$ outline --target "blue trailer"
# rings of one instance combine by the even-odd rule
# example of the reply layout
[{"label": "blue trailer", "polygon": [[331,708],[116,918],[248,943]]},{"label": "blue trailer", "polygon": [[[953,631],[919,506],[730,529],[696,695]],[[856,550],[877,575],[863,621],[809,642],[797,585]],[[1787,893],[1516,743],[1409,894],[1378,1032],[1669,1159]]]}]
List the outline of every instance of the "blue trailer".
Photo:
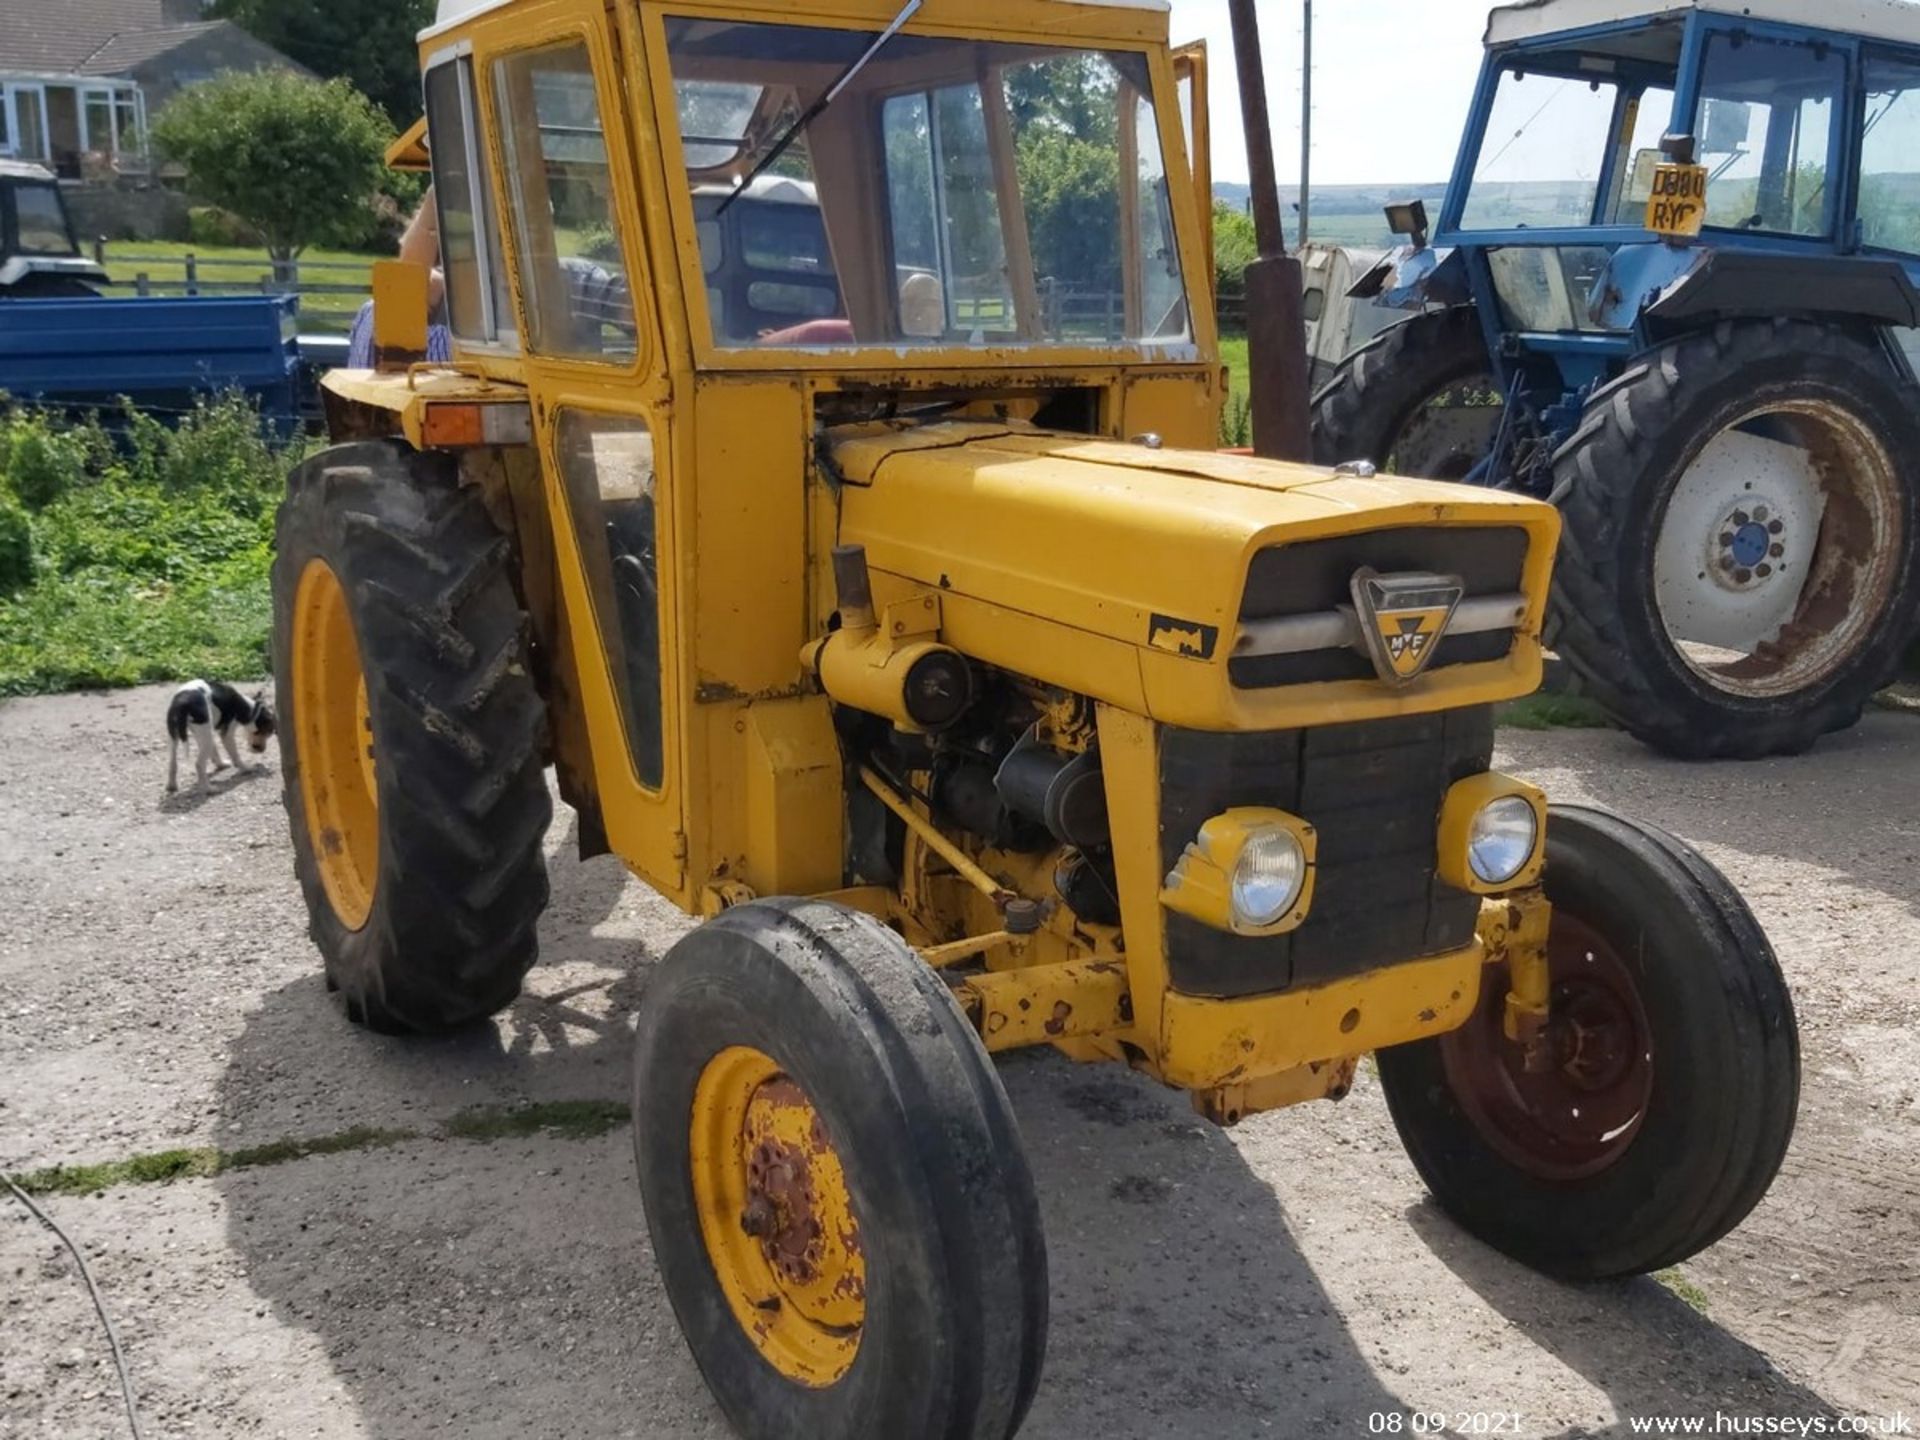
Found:
[{"label": "blue trailer", "polygon": [[164,413],[182,413],[207,394],[235,391],[245,394],[275,428],[290,434],[298,415],[300,367],[296,327],[296,296],[113,298],[18,300],[0,299],[0,391],[17,401],[77,407],[117,408],[125,397],[138,407]]},{"label": "blue trailer", "polygon": [[1671,753],[1695,757],[1789,754],[1854,721],[1920,627],[1920,391],[1910,359],[1920,326],[1920,5],[1882,0],[1525,0],[1491,13],[1485,61],[1452,180],[1429,242],[1424,203],[1389,207],[1389,222],[1410,240],[1355,288],[1417,313],[1347,360],[1314,400],[1316,456],[1526,490],[1559,504],[1565,524],[1549,638],[1594,696],[1639,737]]},{"label": "blue trailer", "polygon": [[108,275],[77,243],[59,186],[51,174],[39,166],[0,160],[0,392],[15,401],[81,408],[113,408],[128,400],[142,409],[180,413],[211,392],[244,392],[275,428],[290,434],[298,419],[302,375],[296,331],[297,298],[265,295],[224,298],[107,298],[100,293]]}]

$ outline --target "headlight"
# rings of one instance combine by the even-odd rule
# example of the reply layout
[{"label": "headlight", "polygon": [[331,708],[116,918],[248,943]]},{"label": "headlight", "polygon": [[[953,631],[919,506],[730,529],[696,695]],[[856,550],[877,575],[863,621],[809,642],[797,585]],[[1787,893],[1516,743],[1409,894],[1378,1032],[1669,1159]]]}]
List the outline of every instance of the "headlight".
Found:
[{"label": "headlight", "polygon": [[1264,929],[1278,923],[1294,905],[1306,873],[1306,857],[1293,832],[1273,827],[1252,832],[1247,837],[1231,874],[1230,899],[1235,928]]},{"label": "headlight", "polygon": [[1438,878],[1455,888],[1482,895],[1512,890],[1536,882],[1543,863],[1543,831],[1547,813],[1546,798],[1536,787],[1492,771],[1464,778],[1450,787],[1442,802],[1438,838]]},{"label": "headlight", "polygon": [[1207,819],[1164,880],[1160,897],[1165,906],[1220,930],[1243,935],[1275,935],[1291,929],[1304,921],[1312,897],[1317,837],[1312,827],[1298,817],[1268,807],[1236,807]]},{"label": "headlight", "polygon": [[1474,874],[1487,885],[1502,885],[1513,879],[1534,855],[1538,826],[1535,808],[1523,796],[1510,794],[1492,800],[1477,811],[1471,824],[1468,842],[1468,859]]}]

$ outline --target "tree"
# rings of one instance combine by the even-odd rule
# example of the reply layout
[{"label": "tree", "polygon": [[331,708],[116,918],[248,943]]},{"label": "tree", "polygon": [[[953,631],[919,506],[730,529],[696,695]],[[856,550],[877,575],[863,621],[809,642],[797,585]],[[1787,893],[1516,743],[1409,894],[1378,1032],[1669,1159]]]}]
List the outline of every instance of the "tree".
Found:
[{"label": "tree", "polygon": [[368,232],[370,203],[384,176],[383,155],[394,129],[372,103],[343,80],[320,82],[287,72],[264,71],[246,74],[230,73],[182,91],[153,122],[152,137],[161,153],[185,166],[190,192],[246,221],[261,235],[273,260],[287,261],[312,244],[356,244]]},{"label": "tree", "polygon": [[230,20],[320,76],[345,78],[380,106],[396,127],[405,127],[422,113],[421,74],[416,36],[434,20],[434,0],[216,0],[208,14]]},{"label": "tree", "polygon": [[1213,205],[1214,262],[1216,277],[1236,287],[1242,282],[1246,268],[1258,253],[1253,221],[1245,211],[1217,198]]}]

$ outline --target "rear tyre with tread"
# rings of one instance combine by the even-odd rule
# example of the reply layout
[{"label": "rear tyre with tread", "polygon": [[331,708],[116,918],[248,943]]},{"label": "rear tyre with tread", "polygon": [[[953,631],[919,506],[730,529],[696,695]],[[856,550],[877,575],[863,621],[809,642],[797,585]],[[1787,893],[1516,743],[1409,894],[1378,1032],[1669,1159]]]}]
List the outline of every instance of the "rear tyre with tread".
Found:
[{"label": "rear tyre with tread", "polygon": [[[1791,999],[1766,937],[1732,884],[1690,846],[1663,831],[1595,808],[1555,806],[1550,813],[1544,886],[1555,913],[1549,941],[1553,1015],[1547,1037],[1552,1066],[1532,1073],[1502,1031],[1506,967],[1488,967],[1480,1006],[1465,1027],[1448,1035],[1378,1052],[1379,1074],[1396,1129],[1429,1191],[1454,1219],[1487,1244],[1545,1273],[1581,1281],[1648,1272],[1677,1263],[1714,1243],[1738,1225],[1762,1198],[1779,1168],[1793,1132],[1799,1089],[1799,1045]],[[1623,1096],[1631,1102],[1616,1113],[1603,1112]]]},{"label": "rear tyre with tread", "polygon": [[[1389,328],[1344,360],[1312,400],[1312,431],[1314,460],[1327,466],[1362,460],[1415,478],[1464,479],[1490,448],[1501,410],[1496,402],[1458,406],[1460,400],[1487,400],[1495,394],[1484,334],[1473,306],[1458,306],[1416,315]],[[1427,413],[1435,401],[1447,401],[1448,408]]]},{"label": "rear tyre with tread", "polygon": [[[1555,648],[1580,677],[1583,689],[1641,741],[1681,759],[1751,758],[1803,752],[1821,736],[1856,723],[1871,695],[1891,681],[1920,624],[1920,399],[1899,381],[1871,336],[1801,321],[1729,322],[1650,351],[1588,400],[1581,425],[1554,457],[1554,497],[1565,517],[1548,628]],[[1718,463],[1707,447],[1732,442],[1766,454],[1766,441],[1786,438],[1805,450],[1812,521],[1769,538],[1740,506],[1777,481],[1754,469]],[[1760,599],[1739,589],[1785,583],[1791,563],[1802,583],[1775,634],[1771,621],[1740,642],[1706,649],[1690,643],[1703,615]],[[1735,568],[1736,529],[1778,542],[1752,572]],[[1691,488],[1714,483],[1727,488],[1726,505],[1704,493],[1694,514]],[[1765,515],[1769,527],[1782,527],[1785,516]]]},{"label": "rear tyre with tread", "polygon": [[278,514],[273,572],[275,684],[279,701],[284,795],[311,933],[352,1020],[384,1032],[446,1030],[480,1019],[510,1004],[537,955],[536,924],[549,896],[542,846],[552,809],[545,778],[545,711],[528,666],[526,619],[513,589],[510,544],[489,519],[477,489],[460,485],[453,461],[387,441],[335,445],[295,468]]},{"label": "rear tyre with tread", "polygon": [[690,1350],[734,1428],[749,1440],[796,1436],[914,1436],[937,1440],[1007,1440],[1019,1427],[1039,1381],[1047,1327],[1047,1266],[1038,1203],[1007,1098],[979,1040],[940,979],[875,919],[823,901],[780,899],[737,906],[684,937],[652,973],[640,1004],[634,1063],[634,1141],[644,1208],[657,1264]]}]

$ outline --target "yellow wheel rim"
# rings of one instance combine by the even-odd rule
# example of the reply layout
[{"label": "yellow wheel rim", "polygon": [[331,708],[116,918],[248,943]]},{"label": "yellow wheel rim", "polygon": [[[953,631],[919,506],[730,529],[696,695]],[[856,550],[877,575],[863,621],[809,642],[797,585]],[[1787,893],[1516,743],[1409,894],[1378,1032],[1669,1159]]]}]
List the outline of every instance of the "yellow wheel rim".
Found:
[{"label": "yellow wheel rim", "polygon": [[815,1388],[832,1385],[848,1371],[858,1350],[865,1313],[866,1273],[861,1237],[842,1163],[823,1122],[803,1090],[763,1051],[731,1046],[711,1059],[697,1083],[690,1120],[690,1175],[705,1248],[733,1315],[762,1356],[787,1379]]},{"label": "yellow wheel rim", "polygon": [[372,908],[379,858],[378,803],[366,682],[344,590],[332,568],[316,558],[303,569],[295,593],[292,627],[293,714],[304,816],[309,841],[327,897],[340,922],[353,931],[364,926]]}]

